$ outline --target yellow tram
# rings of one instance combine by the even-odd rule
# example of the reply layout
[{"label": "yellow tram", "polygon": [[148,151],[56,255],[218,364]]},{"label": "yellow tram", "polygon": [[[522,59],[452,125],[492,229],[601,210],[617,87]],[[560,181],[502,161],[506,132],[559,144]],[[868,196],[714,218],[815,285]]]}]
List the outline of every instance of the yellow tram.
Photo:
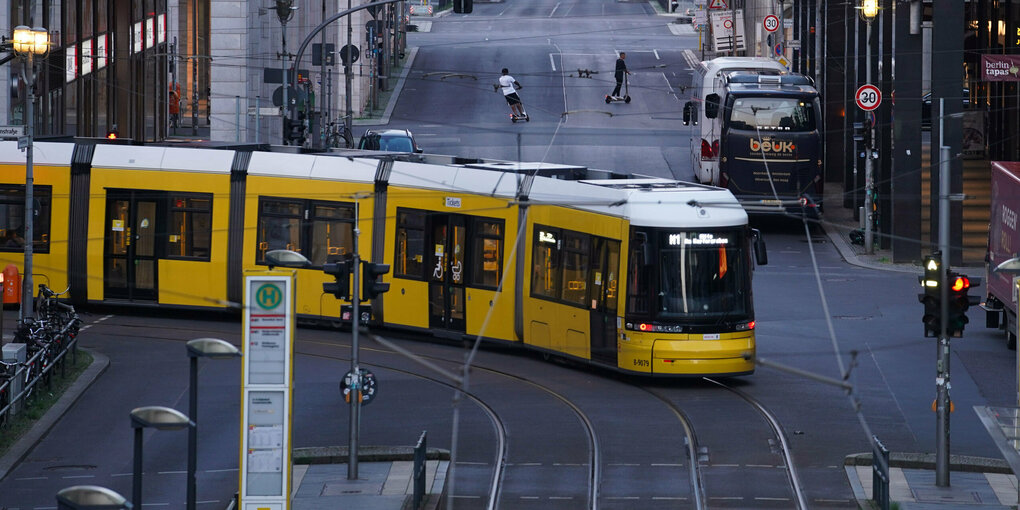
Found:
[{"label": "yellow tram", "polygon": [[[357,231],[360,258],[390,265],[390,291],[371,301],[372,321],[379,325],[455,337],[481,337],[622,371],[659,376],[736,375],[752,373],[755,349],[752,279],[754,263],[765,263],[764,242],[748,225],[746,214],[727,189],[662,179],[632,178],[563,165],[506,163],[439,156],[367,153],[305,154],[242,147],[229,149],[89,144],[38,143],[35,154],[35,280],[58,289],[68,288],[71,302],[227,310],[239,302],[243,271],[265,269],[267,251],[285,248],[303,253],[313,265],[299,271],[296,309],[303,319],[336,321],[346,304],[323,292],[323,264],[351,256]],[[24,218],[24,157],[13,142],[0,142],[0,235],[15,238]],[[21,265],[23,246],[14,241],[0,247],[0,263]]]}]

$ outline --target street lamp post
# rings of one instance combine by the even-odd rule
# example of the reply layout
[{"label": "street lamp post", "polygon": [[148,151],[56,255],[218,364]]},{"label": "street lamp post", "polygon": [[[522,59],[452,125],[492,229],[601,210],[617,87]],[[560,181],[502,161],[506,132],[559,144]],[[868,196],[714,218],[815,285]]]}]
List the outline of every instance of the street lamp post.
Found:
[{"label": "street lamp post", "polygon": [[189,391],[189,415],[193,424],[189,429],[188,442],[187,491],[186,510],[195,510],[196,504],[197,434],[198,367],[198,358],[221,359],[230,359],[240,357],[242,353],[235,346],[221,339],[209,338],[201,338],[188,341],[186,345],[190,368]]},{"label": "street lamp post", "polygon": [[194,426],[187,416],[173,409],[160,406],[147,406],[134,409],[130,412],[131,426],[135,429],[134,436],[133,465],[133,481],[132,502],[138,509],[142,509],[142,467],[143,439],[142,434],[144,428],[154,428],[158,430],[178,430]]},{"label": "street lamp post", "polygon": [[[874,249],[873,214],[874,167],[873,146],[875,134],[874,129],[874,123],[869,123],[869,135],[866,147],[865,163],[865,249],[867,254],[872,254]],[[860,0],[859,11],[866,23],[866,83],[871,85],[871,70],[872,66],[871,57],[871,34],[872,22],[877,15],[879,9],[878,0]]]},{"label": "street lamp post", "polygon": [[29,28],[23,25],[15,27],[13,35],[13,49],[16,54],[27,58],[26,73],[26,81],[28,93],[25,109],[26,134],[25,138],[26,162],[25,212],[24,225],[24,274],[21,313],[22,318],[33,316],[33,299],[34,292],[33,275],[34,207],[34,191],[33,148],[34,126],[34,55],[46,55],[49,50],[49,37],[45,28]]},{"label": "street lamp post", "polygon": [[122,495],[110,489],[104,487],[87,485],[82,485],[64,488],[55,495],[58,503],[57,510],[130,510],[133,506]]}]

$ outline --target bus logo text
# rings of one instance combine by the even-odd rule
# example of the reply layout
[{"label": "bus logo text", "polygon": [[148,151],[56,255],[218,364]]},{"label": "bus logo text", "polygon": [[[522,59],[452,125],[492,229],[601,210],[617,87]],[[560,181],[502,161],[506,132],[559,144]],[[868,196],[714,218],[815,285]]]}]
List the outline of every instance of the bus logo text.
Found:
[{"label": "bus logo text", "polygon": [[795,144],[791,141],[756,140],[752,138],[750,141],[750,151],[755,152],[794,153],[795,148]]}]

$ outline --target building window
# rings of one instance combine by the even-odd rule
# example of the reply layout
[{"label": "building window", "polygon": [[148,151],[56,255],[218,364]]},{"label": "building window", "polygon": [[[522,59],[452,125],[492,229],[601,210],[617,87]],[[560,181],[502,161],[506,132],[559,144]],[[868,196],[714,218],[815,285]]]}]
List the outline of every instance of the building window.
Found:
[{"label": "building window", "polygon": [[354,219],[353,204],[347,203],[298,200],[281,198],[261,197],[259,205],[256,264],[265,265],[265,252],[280,249],[290,250],[306,255],[314,267],[321,267],[324,263],[334,260],[353,252],[353,227]]},{"label": "building window", "polygon": [[498,287],[502,274],[503,222],[487,219],[479,219],[475,222],[472,284],[481,287]]},{"label": "building window", "polygon": [[[24,251],[25,241],[25,185],[0,185],[0,251],[13,252]],[[37,185],[33,187],[33,198],[35,214],[33,224],[33,252],[40,253],[49,253],[49,240],[51,208],[51,186]]]},{"label": "building window", "polygon": [[397,209],[397,219],[393,275],[397,277],[416,279],[424,279],[423,273],[425,220],[426,216],[424,211],[405,209]]},{"label": "building window", "polygon": [[167,259],[196,259],[208,261],[211,255],[212,211],[212,194],[171,194],[169,202],[170,217],[168,226]]}]

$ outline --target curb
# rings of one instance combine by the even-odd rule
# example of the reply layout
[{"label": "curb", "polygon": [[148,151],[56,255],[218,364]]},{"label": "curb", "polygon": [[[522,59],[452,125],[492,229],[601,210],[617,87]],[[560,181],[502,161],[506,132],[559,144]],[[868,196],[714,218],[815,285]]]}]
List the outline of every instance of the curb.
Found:
[{"label": "curb", "polygon": [[28,452],[54,425],[109,366],[109,358],[105,355],[89,349],[80,349],[93,356],[93,361],[67,389],[54,405],[32,426],[30,430],[17,441],[0,460],[0,479],[4,478],[9,472]]},{"label": "curb", "polygon": [[[980,473],[1014,474],[1007,462],[1001,459],[959,455],[949,455],[949,471]],[[914,453],[890,452],[889,467],[908,469],[936,470],[936,455],[932,453]],[[849,454],[844,460],[844,466],[872,466],[872,453]]]},{"label": "curb", "polygon": [[[347,446],[329,446],[327,447],[318,447],[296,448],[292,450],[292,461],[294,465],[331,464],[347,464],[349,455]],[[414,447],[409,446],[386,447],[382,446],[364,446],[358,448],[358,462],[377,462],[410,461],[414,460]],[[450,460],[450,450],[429,447],[426,451],[426,460]]]},{"label": "curb", "polygon": [[830,222],[821,224],[829,240],[837,249],[841,257],[849,264],[864,268],[887,271],[916,274],[921,275],[923,272],[919,266],[908,265],[904,264],[885,264],[869,262],[861,259],[847,241],[844,235],[844,231],[849,231],[854,229],[855,227],[850,226],[844,227]]},{"label": "curb", "polygon": [[384,125],[389,123],[390,117],[395,106],[396,101],[399,97],[415,58],[418,51],[418,47],[411,47],[405,64],[388,100],[387,105],[381,117],[377,119],[370,119],[356,120],[352,121],[352,125],[357,126],[367,126]]}]

